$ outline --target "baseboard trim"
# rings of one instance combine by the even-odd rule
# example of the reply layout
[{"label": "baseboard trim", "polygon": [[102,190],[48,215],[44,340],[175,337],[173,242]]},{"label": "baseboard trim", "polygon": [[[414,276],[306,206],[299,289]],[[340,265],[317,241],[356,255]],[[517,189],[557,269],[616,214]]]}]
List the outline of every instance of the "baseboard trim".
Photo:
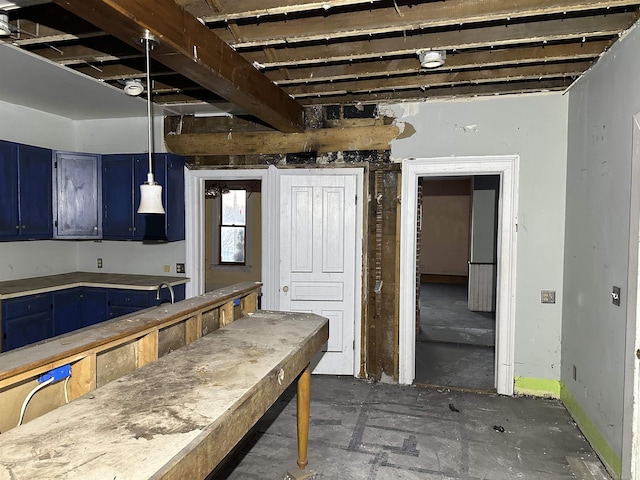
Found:
[{"label": "baseboard trim", "polygon": [[561,381],[526,377],[515,377],[514,388],[514,392],[517,394],[549,398],[560,399],[561,391]]},{"label": "baseboard trim", "polygon": [[622,465],[621,460],[611,447],[571,393],[561,381],[524,377],[516,377],[514,384],[514,393],[519,394],[558,399],[560,400],[576,423],[580,430],[597,454],[611,476],[616,479],[621,479]]},{"label": "baseboard trim", "polygon": [[594,449],[609,472],[615,479],[620,479],[622,475],[622,464],[621,459],[613,450],[568,389],[561,383],[561,400],[580,429],[585,437]]}]

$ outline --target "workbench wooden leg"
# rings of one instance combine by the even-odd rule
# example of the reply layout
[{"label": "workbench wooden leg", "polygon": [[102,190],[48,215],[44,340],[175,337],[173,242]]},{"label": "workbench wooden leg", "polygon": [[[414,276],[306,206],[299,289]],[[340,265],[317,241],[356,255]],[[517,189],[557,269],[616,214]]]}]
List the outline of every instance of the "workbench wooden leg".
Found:
[{"label": "workbench wooden leg", "polygon": [[307,465],[307,454],[309,431],[310,399],[310,385],[311,373],[308,365],[302,373],[298,380],[297,393],[297,427],[298,449],[298,458],[297,463],[301,471],[305,469]]}]

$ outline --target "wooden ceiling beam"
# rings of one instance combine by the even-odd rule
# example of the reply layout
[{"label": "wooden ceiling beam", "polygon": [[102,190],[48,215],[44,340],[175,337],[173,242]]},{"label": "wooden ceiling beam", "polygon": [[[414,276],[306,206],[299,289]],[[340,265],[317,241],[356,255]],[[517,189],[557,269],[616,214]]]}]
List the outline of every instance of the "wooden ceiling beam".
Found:
[{"label": "wooden ceiling beam", "polygon": [[[236,0],[224,2],[217,2],[221,7],[221,13],[212,14],[205,12],[198,16],[207,23],[216,22],[221,22],[229,20],[255,19],[273,16],[315,11],[326,11],[340,7],[356,6],[361,5],[370,5],[384,1],[382,0],[333,0],[311,1],[253,0],[239,2]],[[223,7],[223,4],[228,6],[228,8]]]},{"label": "wooden ceiling beam", "polygon": [[523,19],[555,15],[561,15],[570,18],[572,13],[580,11],[582,15],[593,14],[599,10],[614,12],[614,9],[637,5],[637,0],[590,1],[582,0],[520,0],[516,9],[512,3],[501,0],[488,0],[473,2],[466,0],[448,0],[437,2],[425,2],[408,6],[392,4],[388,7],[363,10],[355,14],[351,12],[292,19],[286,17],[281,21],[248,24],[243,26],[243,40],[236,42],[224,34],[227,25],[216,28],[212,28],[214,32],[237,49],[252,48],[269,45],[304,43],[354,37],[375,36],[426,29],[459,27],[478,24],[500,22],[508,26],[517,24]]},{"label": "wooden ceiling beam", "polygon": [[186,156],[234,155],[258,154],[349,151],[358,150],[385,150],[390,148],[390,142],[399,135],[400,131],[398,127],[393,125],[371,126],[347,128],[329,128],[310,130],[300,133],[262,132],[234,132],[167,135],[165,141],[168,148],[174,153]]},{"label": "wooden ceiling beam", "polygon": [[530,24],[519,24],[508,27],[498,26],[465,29],[454,31],[433,32],[424,34],[380,39],[358,40],[336,44],[276,48],[278,61],[270,63],[262,51],[243,52],[243,56],[249,61],[263,65],[265,69],[287,66],[312,65],[345,61],[386,58],[394,56],[415,54],[417,50],[428,47],[433,49],[451,51],[481,48],[498,48],[522,44],[533,45],[543,45],[554,42],[609,37],[615,36],[637,20],[638,16],[634,13],[620,13],[600,17],[597,21],[590,18],[580,18],[543,21]]},{"label": "wooden ceiling beam", "polygon": [[138,39],[146,29],[159,39],[160,43],[152,52],[153,58],[205,88],[224,98],[277,129],[287,132],[298,132],[304,130],[304,111],[298,103],[254,68],[251,64],[172,0],[53,0],[59,5],[130,45],[141,48]]},{"label": "wooden ceiling beam", "polygon": [[[605,41],[590,42],[541,46],[461,52],[447,55],[445,65],[435,71],[445,71],[538,63],[596,59],[611,42]],[[373,77],[385,77],[412,74],[417,74],[420,70],[419,60],[416,55],[409,58],[404,58],[375,61],[367,61],[325,66],[321,65],[314,67],[291,68],[287,70],[288,78],[283,78],[279,70],[264,72],[270,79],[280,86],[307,83],[318,83],[354,79],[361,79]]]},{"label": "wooden ceiling beam", "polygon": [[521,81],[516,81],[500,84],[461,85],[457,86],[436,87],[423,90],[419,89],[413,90],[400,90],[392,92],[374,92],[365,94],[361,93],[335,96],[317,97],[310,97],[302,100],[305,106],[320,105],[354,105],[377,104],[402,101],[421,102],[432,100],[456,98],[466,98],[475,96],[502,95],[533,93],[543,91],[564,91],[573,81],[565,78]]},{"label": "wooden ceiling beam", "polygon": [[293,87],[284,87],[288,93],[297,98],[307,96],[332,95],[338,92],[348,92],[352,93],[365,92],[388,91],[399,89],[431,88],[437,86],[447,86],[461,84],[494,83],[500,81],[511,81],[528,80],[561,77],[576,77],[582,74],[590,64],[590,62],[570,62],[564,63],[516,67],[484,69],[479,69],[467,71],[434,73],[427,73],[409,76],[387,78],[382,81],[378,79],[370,79],[359,81],[336,82],[322,84],[304,85]]}]

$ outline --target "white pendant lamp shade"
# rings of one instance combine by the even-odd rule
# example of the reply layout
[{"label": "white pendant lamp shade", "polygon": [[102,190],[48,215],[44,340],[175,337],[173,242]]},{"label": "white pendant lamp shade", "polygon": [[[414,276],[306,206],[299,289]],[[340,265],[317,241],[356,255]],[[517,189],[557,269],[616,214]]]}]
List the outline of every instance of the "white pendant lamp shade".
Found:
[{"label": "white pendant lamp shade", "polygon": [[156,183],[152,173],[148,173],[148,179],[146,183],[140,185],[140,191],[141,195],[140,200],[140,204],[137,213],[144,214],[166,214],[162,204],[162,186]]}]

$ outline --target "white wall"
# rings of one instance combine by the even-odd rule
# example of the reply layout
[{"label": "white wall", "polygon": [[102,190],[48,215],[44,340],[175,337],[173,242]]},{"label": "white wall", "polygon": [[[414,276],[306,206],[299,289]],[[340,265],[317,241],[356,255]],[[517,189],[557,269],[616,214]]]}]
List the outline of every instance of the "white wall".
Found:
[{"label": "white wall", "polygon": [[[142,109],[140,117],[78,121],[74,122],[75,151],[106,154],[111,153],[142,153],[148,151],[148,131],[146,113],[146,108]],[[164,142],[163,121],[163,116],[154,118],[153,127],[154,152],[167,152]]]},{"label": "white wall", "polygon": [[74,148],[75,140],[73,128],[73,121],[66,118],[19,106],[0,101],[0,139],[19,143],[61,150],[70,150]]},{"label": "white wall", "polygon": [[[565,247],[563,358],[562,379],[568,389],[616,453],[621,456],[623,413],[624,367],[628,257],[632,136],[632,116],[640,111],[640,29],[636,28],[618,42],[571,90],[569,96],[568,166],[567,173],[567,217]],[[611,303],[612,286],[622,287],[622,301],[619,307]],[[573,366],[576,366],[576,381],[573,380]]]},{"label": "white wall", "polygon": [[[520,183],[518,211],[519,221],[517,243],[515,376],[553,380],[560,380],[560,369],[563,256],[564,250],[566,134],[567,130],[567,98],[558,93],[525,96],[493,97],[473,99],[400,104],[391,107],[398,120],[410,123],[416,131],[410,138],[393,141],[391,151],[394,159],[447,156],[520,155]],[[540,304],[541,289],[557,290],[556,304]]]}]

